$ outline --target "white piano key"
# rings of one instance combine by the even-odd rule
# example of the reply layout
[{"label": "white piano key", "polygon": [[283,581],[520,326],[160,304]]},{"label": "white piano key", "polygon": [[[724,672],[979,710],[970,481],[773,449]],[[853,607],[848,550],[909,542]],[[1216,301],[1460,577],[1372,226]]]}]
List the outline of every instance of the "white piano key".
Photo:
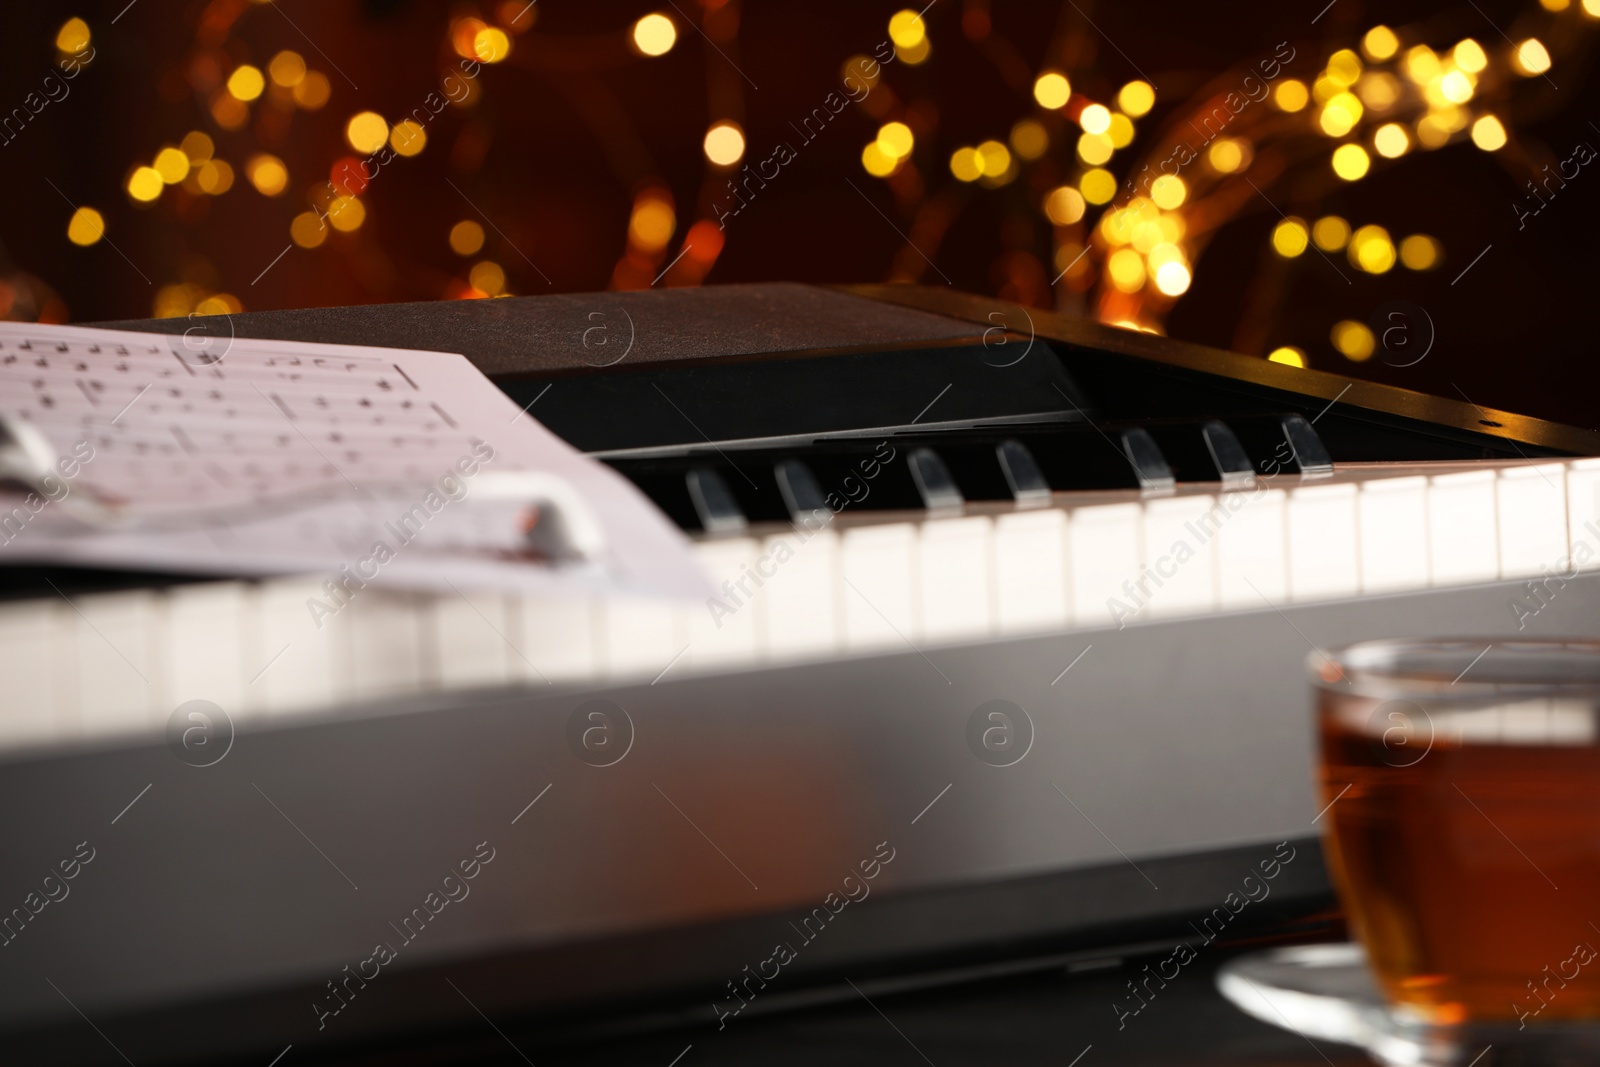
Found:
[{"label": "white piano key", "polygon": [[192,699],[210,700],[232,717],[249,716],[246,693],[250,676],[260,665],[246,668],[245,655],[253,622],[248,616],[254,609],[252,588],[244,582],[207,582],[173,586],[167,593],[167,625],[162,651],[173,707]]},{"label": "white piano key", "polygon": [[354,700],[374,700],[417,692],[433,681],[431,660],[425,639],[425,614],[419,605],[425,600],[417,594],[369,587],[359,591],[329,625],[342,627],[349,635],[348,677]]},{"label": "white piano key", "polygon": [[246,702],[256,698],[269,713],[329,708],[351,697],[348,685],[348,628],[340,613],[324,614],[320,608],[314,613],[309,605],[327,605],[320,581],[298,577],[265,581],[258,589],[256,599],[259,636],[252,659],[246,658]]},{"label": "white piano key", "polygon": [[1136,503],[1084,506],[1070,512],[1068,531],[1068,557],[1074,621],[1080,626],[1117,626],[1149,617],[1144,608],[1150,596],[1160,592],[1146,579],[1141,586],[1142,507]]},{"label": "white piano key", "polygon": [[1368,593],[1427,587],[1430,581],[1427,518],[1427,479],[1421,476],[1396,478],[1382,478],[1362,483],[1358,505],[1360,530],[1361,590]]},{"label": "white piano key", "polygon": [[1600,569],[1600,457],[1569,462],[1567,466],[1566,482],[1567,486],[1570,560],[1567,569],[1591,570]]},{"label": "white piano key", "polygon": [[1228,519],[1217,497],[1205,495],[1154,499],[1146,503],[1144,512],[1142,562],[1161,585],[1152,589],[1149,605],[1150,615],[1192,614],[1212,610],[1217,604],[1215,574],[1215,536]]},{"label": "white piano key", "polygon": [[1548,463],[1535,465],[1503,468],[1499,475],[1497,508],[1499,523],[1500,575],[1504,578],[1527,577],[1555,571],[1568,551],[1565,476],[1564,464]]},{"label": "white piano key", "polygon": [[757,624],[759,608],[769,595],[768,584],[781,565],[777,557],[790,555],[775,548],[769,555],[755,539],[741,537],[700,542],[695,546],[697,555],[716,589],[713,596],[690,606],[688,648],[678,666],[696,671],[753,662],[758,655]]},{"label": "white piano key", "polygon": [[1290,490],[1287,507],[1289,598],[1295,601],[1326,599],[1356,595],[1360,586],[1356,510],[1357,488],[1353,483],[1303,486]]},{"label": "white piano key", "polygon": [[997,625],[1002,632],[1013,633],[1048,631],[1065,625],[1069,617],[1067,578],[1067,512],[1053,507],[1002,514],[995,520],[994,545]]},{"label": "white piano key", "polygon": [[1495,471],[1475,470],[1432,476],[1428,491],[1428,518],[1431,580],[1434,587],[1494,581],[1499,575],[1499,556],[1496,514]]},{"label": "white piano key", "polygon": [[987,516],[927,520],[922,526],[919,550],[920,631],[923,637],[931,641],[976,640],[993,633],[992,579],[993,523]]},{"label": "white piano key", "polygon": [[518,655],[511,646],[512,602],[509,597],[464,588],[459,595],[455,592],[441,593],[425,602],[425,609],[431,612],[432,659],[440,687],[445,689],[500,686],[508,684],[516,678],[511,661]]},{"label": "white piano key", "polygon": [[602,602],[604,639],[603,647],[606,676],[615,679],[656,679],[675,666],[688,645],[689,613],[695,606],[686,607],[677,600],[639,596],[614,596]]},{"label": "white piano key", "polygon": [[76,610],[79,710],[85,736],[149,731],[157,721],[157,704],[165,681],[153,655],[162,623],[158,595],[148,590],[78,597],[72,603]]},{"label": "white piano key", "polygon": [[0,605],[0,678],[4,678],[5,698],[0,704],[0,748],[51,742],[69,735],[69,726],[58,714],[58,703],[76,695],[61,690],[75,688],[68,679],[61,679],[55,660],[58,648],[71,633],[60,613],[72,609],[43,600],[32,600]]},{"label": "white piano key", "polygon": [[843,592],[845,638],[849,649],[903,648],[917,639],[915,586],[917,542],[917,526],[908,522],[848,529],[843,535],[841,549],[844,584]]},{"label": "white piano key", "polygon": [[1252,490],[1222,495],[1222,510],[1229,515],[1217,535],[1218,604],[1225,608],[1256,609],[1288,599],[1288,570],[1286,522],[1287,496],[1286,491],[1258,486]]},{"label": "white piano key", "polygon": [[531,685],[589,682],[600,677],[602,666],[601,612],[595,597],[568,595],[518,597],[513,602],[520,617],[519,632],[512,637],[517,645],[511,662],[517,679]]},{"label": "white piano key", "polygon": [[802,530],[768,539],[764,546],[765,553],[774,554],[779,540],[791,544],[794,554],[767,583],[763,602],[756,606],[764,611],[767,655],[779,660],[826,655],[836,652],[842,643],[841,617],[841,593],[854,596],[841,581],[840,540],[835,530],[825,529],[808,534]]}]

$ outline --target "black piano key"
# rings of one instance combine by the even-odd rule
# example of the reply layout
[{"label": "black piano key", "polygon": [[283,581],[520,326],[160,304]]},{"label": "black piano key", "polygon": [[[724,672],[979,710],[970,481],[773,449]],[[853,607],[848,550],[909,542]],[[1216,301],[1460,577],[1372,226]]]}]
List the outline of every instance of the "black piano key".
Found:
[{"label": "black piano key", "polygon": [[1021,441],[1008,439],[998,443],[995,447],[995,455],[1014,500],[1019,504],[1029,505],[1047,503],[1051,500],[1051,489],[1031,452]]},{"label": "black piano key", "polygon": [[827,508],[826,496],[812,471],[805,463],[797,459],[784,459],[774,464],[773,473],[791,520],[798,522],[811,518]]},{"label": "black piano key", "polygon": [[940,456],[932,448],[920,447],[909,450],[907,457],[907,463],[924,506],[930,510],[943,510],[962,507],[965,502],[961,491]]},{"label": "black piano key", "polygon": [[690,469],[685,476],[686,487],[702,529],[711,534],[733,534],[742,532],[748,527],[748,521],[722,474],[711,468],[702,466]]}]

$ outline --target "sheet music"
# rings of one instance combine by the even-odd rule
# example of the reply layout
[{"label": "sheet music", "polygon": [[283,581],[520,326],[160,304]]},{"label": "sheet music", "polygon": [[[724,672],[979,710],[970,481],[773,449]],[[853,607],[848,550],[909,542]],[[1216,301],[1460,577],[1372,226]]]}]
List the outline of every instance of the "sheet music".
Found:
[{"label": "sheet music", "polygon": [[[191,337],[0,322],[0,414],[24,420],[45,436],[56,467],[43,492],[0,494],[0,562],[30,560],[236,574],[356,570],[392,584],[437,588],[465,584],[523,593],[560,587],[700,596],[705,583],[684,536],[623,478],[569,446],[521,410],[460,354],[239,339],[198,345]],[[520,485],[531,475],[557,478],[578,498],[604,544],[587,562],[532,559],[524,529],[528,501],[506,496],[507,481]],[[124,525],[104,530],[83,521],[95,507],[121,512]]]}]

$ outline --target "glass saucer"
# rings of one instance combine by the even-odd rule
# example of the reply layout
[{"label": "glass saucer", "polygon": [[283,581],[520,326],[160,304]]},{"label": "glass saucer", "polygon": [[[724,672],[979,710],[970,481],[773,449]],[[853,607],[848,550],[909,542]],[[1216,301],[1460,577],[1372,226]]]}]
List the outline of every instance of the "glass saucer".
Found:
[{"label": "glass saucer", "polygon": [[1281,948],[1236,958],[1219,969],[1216,980],[1219,991],[1237,1007],[1257,1019],[1312,1039],[1321,1039],[1360,1047],[1381,1064],[1421,1067],[1502,1067],[1513,1065],[1600,1064],[1600,1027],[1589,1021],[1531,1026],[1520,1030],[1515,1023],[1472,1023],[1453,1026],[1430,1025],[1388,1005],[1373,982],[1363,948],[1357,944],[1327,944]]}]

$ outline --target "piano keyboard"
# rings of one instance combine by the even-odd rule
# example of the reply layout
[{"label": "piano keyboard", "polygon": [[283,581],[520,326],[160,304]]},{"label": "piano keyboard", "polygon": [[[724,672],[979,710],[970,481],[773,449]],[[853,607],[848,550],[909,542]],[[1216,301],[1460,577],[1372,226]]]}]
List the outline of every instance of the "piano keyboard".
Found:
[{"label": "piano keyboard", "polygon": [[1600,459],[1574,461],[1351,466],[1325,478],[1279,475],[1242,488],[1187,484],[1167,495],[1133,492],[1056,493],[1045,507],[970,502],[957,514],[845,512],[815,526],[764,524],[731,536],[708,536],[695,546],[718,595],[704,604],[628,599],[535,600],[473,592],[437,596],[364,588],[318,626],[307,601],[334,604],[319,578],[220,582],[0,604],[0,672],[13,694],[0,721],[0,753],[159,733],[177,704],[199,698],[219,704],[237,723],[268,725],[300,714],[439,691],[653,682],[742,668],[947,647],[1015,636],[1112,629],[1170,619],[1512,580],[1502,632],[1518,630],[1514,598],[1532,613],[1561,587],[1547,576],[1600,568]]}]

